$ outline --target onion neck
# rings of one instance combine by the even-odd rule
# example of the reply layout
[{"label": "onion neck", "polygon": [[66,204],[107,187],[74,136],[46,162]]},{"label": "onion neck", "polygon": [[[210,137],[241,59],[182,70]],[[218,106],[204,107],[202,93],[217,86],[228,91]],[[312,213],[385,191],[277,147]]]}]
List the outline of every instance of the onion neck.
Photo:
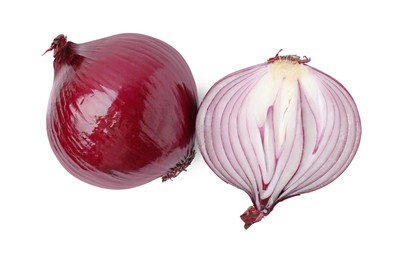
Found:
[{"label": "onion neck", "polygon": [[42,55],[46,54],[48,52],[53,50],[54,52],[54,57],[56,58],[61,51],[67,44],[67,38],[65,35],[61,34],[54,39],[51,45]]},{"label": "onion neck", "polygon": [[273,63],[277,61],[284,61],[293,63],[304,64],[308,63],[311,59],[305,56],[304,55],[302,59],[300,56],[296,55],[285,55],[281,56],[279,55],[282,50],[281,48],[278,53],[273,57],[267,60],[268,63]]},{"label": "onion neck", "polygon": [[75,50],[76,44],[72,42],[68,41],[66,36],[62,34],[59,34],[53,41],[50,47],[45,51],[43,55],[47,53],[48,52],[53,50],[53,55],[55,59],[54,63],[54,67],[56,71],[61,65],[65,64],[70,65],[76,67],[81,64],[82,58],[82,57],[78,55],[77,54]]}]

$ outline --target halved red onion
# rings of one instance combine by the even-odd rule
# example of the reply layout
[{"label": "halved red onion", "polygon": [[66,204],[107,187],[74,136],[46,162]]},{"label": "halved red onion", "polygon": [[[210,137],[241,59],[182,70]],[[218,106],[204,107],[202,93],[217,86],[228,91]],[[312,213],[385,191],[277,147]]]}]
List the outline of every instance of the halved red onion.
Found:
[{"label": "halved red onion", "polygon": [[197,142],[204,159],[212,170],[224,181],[246,192],[254,204],[241,216],[246,228],[269,214],[277,203],[285,199],[322,188],[340,176],[350,163],[357,151],[361,136],[361,124],[359,114],[354,101],[346,89],[338,81],[326,74],[306,64],[311,59],[294,55],[280,56],[278,54],[267,62],[237,71],[219,80],[209,91],[203,100],[198,112],[196,126]]},{"label": "halved red onion", "polygon": [[122,189],[136,187],[160,177],[164,180],[175,177],[189,165],[194,157],[195,121],[197,110],[197,94],[195,82],[186,61],[174,48],[162,41],[152,37],[140,34],[121,34],[81,44],[67,42],[65,35],[59,35],[47,51],[54,50],[54,81],[49,103],[47,118],[48,135],[52,149],[63,166],[73,175],[83,181],[96,186],[112,189]]}]

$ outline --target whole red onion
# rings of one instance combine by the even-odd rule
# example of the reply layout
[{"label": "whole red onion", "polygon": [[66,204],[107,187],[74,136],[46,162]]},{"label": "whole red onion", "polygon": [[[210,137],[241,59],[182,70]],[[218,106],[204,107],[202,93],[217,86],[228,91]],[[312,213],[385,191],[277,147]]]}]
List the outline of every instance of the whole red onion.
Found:
[{"label": "whole red onion", "polygon": [[48,51],[54,50],[54,80],[47,113],[47,130],[50,143],[55,155],[68,172],[83,181],[96,186],[112,189],[122,189],[135,187],[161,177],[165,180],[176,176],[188,166],[194,158],[195,120],[197,109],[197,96],[196,85],[191,72],[185,60],[175,49],[163,41],[141,34],[121,34],[81,44],[70,43],[63,34],[56,37]]}]

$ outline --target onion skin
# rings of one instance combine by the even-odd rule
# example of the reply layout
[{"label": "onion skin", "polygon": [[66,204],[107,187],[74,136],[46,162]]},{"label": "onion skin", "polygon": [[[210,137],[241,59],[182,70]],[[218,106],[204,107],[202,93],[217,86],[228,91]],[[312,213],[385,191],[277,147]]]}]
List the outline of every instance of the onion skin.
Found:
[{"label": "onion skin", "polygon": [[361,121],[355,102],[347,90],[336,80],[323,72],[308,65],[310,58],[293,55],[275,56],[266,62],[234,72],[215,83],[204,98],[198,112],[196,126],[197,143],[204,159],[217,176],[227,183],[245,191],[254,203],[241,216],[246,229],[269,214],[278,203],[289,198],[320,189],[333,181],[342,174],[352,161],[359,147],[361,136]]},{"label": "onion skin", "polygon": [[47,115],[47,133],[53,151],[60,162],[68,172],[82,181],[99,187],[111,189],[126,189],[142,185],[160,177],[166,180],[175,177],[189,165],[194,158],[195,122],[198,101],[195,81],[185,60],[174,48],[160,40],[146,35],[129,33],[116,35],[81,44],[66,41],[66,36],[58,35],[47,51],[54,50],[54,81],[49,101]]}]

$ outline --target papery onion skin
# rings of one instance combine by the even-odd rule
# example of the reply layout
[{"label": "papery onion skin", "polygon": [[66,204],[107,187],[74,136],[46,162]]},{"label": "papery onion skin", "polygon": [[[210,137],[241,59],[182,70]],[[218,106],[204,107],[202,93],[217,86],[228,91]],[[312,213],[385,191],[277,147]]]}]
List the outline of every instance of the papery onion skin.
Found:
[{"label": "papery onion skin", "polygon": [[47,115],[47,133],[53,152],[67,171],[82,181],[99,187],[111,189],[125,189],[139,186],[161,177],[165,180],[175,177],[189,165],[194,158],[195,124],[198,103],[196,85],[190,69],[183,57],[172,47],[161,40],[142,34],[127,33],[112,36],[81,44],[76,44],[67,40],[65,35],[58,35],[47,51],[54,50],[54,81],[49,101]]},{"label": "papery onion skin", "polygon": [[275,56],[266,62],[234,72],[215,83],[204,98],[198,112],[196,126],[197,143],[204,159],[215,174],[227,183],[245,191],[250,197],[253,203],[241,216],[246,229],[270,213],[276,204],[286,199],[319,189],[330,183],[343,173],[357,152],[361,137],[361,123],[359,113],[355,103],[348,91],[338,81],[326,74],[308,65],[310,58],[293,55],[281,56]]}]

